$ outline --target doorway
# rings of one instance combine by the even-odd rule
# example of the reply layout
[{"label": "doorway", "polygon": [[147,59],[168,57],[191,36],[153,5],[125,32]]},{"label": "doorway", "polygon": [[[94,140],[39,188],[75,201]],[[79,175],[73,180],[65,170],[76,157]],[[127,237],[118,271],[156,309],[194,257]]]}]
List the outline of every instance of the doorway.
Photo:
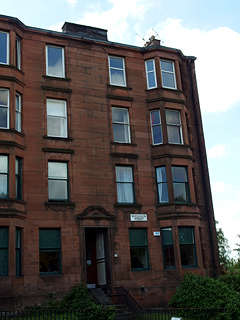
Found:
[{"label": "doorway", "polygon": [[93,288],[100,287],[105,288],[109,287],[110,279],[109,251],[109,247],[107,239],[108,239],[108,228],[92,228],[88,227],[90,228],[85,228],[85,248],[86,266],[87,288]]}]

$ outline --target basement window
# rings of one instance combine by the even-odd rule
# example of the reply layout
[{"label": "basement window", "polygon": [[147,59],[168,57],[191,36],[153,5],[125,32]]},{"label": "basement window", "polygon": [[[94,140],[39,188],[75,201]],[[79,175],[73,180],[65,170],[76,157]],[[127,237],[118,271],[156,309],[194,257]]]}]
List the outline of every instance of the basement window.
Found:
[{"label": "basement window", "polygon": [[130,245],[131,265],[132,270],[145,270],[149,269],[148,256],[148,251],[147,234],[147,230],[145,229],[130,229],[129,232]]}]

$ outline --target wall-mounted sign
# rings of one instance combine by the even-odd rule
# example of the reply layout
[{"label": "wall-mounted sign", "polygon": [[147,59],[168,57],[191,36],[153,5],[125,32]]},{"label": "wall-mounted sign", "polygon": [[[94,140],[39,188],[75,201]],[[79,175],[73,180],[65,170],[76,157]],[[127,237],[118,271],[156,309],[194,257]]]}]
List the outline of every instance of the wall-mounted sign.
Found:
[{"label": "wall-mounted sign", "polygon": [[154,236],[158,236],[159,238],[160,234],[160,231],[154,231],[153,234]]},{"label": "wall-mounted sign", "polygon": [[133,221],[147,221],[147,214],[131,214],[130,216],[130,220]]}]

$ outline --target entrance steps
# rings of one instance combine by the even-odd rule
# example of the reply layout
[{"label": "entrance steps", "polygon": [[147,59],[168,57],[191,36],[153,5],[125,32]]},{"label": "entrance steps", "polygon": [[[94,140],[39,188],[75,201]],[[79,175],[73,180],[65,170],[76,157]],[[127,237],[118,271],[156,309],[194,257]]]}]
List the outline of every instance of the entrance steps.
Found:
[{"label": "entrance steps", "polygon": [[136,318],[134,314],[127,306],[123,305],[114,305],[112,301],[106,293],[100,288],[91,288],[90,291],[93,295],[96,302],[107,307],[108,306],[114,306],[116,309],[116,320],[136,320]]}]

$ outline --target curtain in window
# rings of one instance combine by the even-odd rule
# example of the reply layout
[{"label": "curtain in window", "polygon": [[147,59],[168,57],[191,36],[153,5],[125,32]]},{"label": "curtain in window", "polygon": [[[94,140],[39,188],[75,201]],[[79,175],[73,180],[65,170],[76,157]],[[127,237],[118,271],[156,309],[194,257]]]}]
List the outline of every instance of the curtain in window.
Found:
[{"label": "curtain in window", "polygon": [[132,167],[125,167],[117,166],[116,169],[117,190],[118,200],[119,203],[132,203],[134,202],[133,191],[133,178]]}]

